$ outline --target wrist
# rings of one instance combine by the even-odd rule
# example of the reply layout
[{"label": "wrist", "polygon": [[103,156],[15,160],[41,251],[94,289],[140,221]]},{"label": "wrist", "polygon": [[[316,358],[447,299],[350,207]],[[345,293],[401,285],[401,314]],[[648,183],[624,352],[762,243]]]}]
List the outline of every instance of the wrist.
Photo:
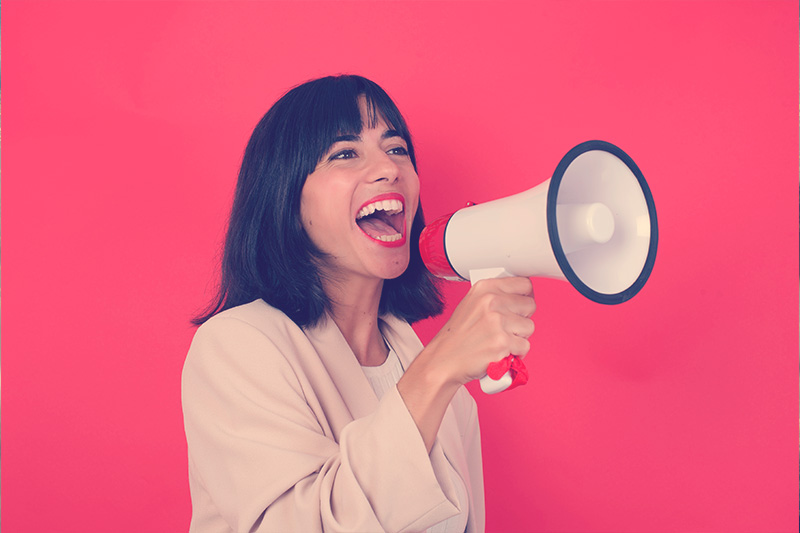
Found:
[{"label": "wrist", "polygon": [[431,401],[438,398],[446,403],[450,401],[462,384],[441,357],[437,357],[435,346],[429,346],[422,351],[406,371],[403,377],[414,383],[413,388],[418,389],[418,393],[428,397]]}]

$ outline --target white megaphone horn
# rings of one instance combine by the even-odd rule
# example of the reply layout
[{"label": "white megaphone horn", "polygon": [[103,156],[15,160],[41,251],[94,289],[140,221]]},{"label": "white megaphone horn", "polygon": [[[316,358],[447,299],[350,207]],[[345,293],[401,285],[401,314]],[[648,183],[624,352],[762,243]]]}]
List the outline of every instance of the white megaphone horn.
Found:
[{"label": "white megaphone horn", "polygon": [[[482,204],[468,206],[434,221],[423,230],[420,239],[420,251],[426,267],[436,276],[453,280],[470,280],[473,284],[481,279],[506,276],[545,277],[565,280],[586,297],[601,304],[617,304],[627,301],[640,291],[649,277],[655,262],[658,237],[656,211],[651,192],[639,168],[625,152],[609,142],[594,140],[577,145],[562,158],[551,179],[521,193]],[[497,380],[485,375],[481,380],[481,389],[490,394],[502,391],[511,386],[516,371],[510,370]]]}]

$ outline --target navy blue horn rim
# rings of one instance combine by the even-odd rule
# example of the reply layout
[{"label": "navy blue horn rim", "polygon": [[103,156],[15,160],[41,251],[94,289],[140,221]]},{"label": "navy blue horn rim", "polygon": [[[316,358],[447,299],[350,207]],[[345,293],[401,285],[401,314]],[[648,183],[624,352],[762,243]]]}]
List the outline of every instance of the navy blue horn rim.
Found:
[{"label": "navy blue horn rim", "polygon": [[[551,179],[547,200],[547,223],[551,246],[558,264],[568,281],[582,294],[594,302],[611,305],[625,302],[637,294],[646,283],[654,267],[658,238],[658,230],[655,206],[650,189],[642,173],[631,157],[618,147],[606,141],[594,140],[581,143],[570,150],[560,161]],[[613,294],[601,293],[592,289],[580,279],[571,266],[563,250],[558,233],[556,211],[558,191],[565,172],[571,163],[583,153],[598,150],[608,152],[620,159],[636,177],[646,201],[650,220],[650,240],[648,254],[643,269],[635,281],[623,291]]]}]

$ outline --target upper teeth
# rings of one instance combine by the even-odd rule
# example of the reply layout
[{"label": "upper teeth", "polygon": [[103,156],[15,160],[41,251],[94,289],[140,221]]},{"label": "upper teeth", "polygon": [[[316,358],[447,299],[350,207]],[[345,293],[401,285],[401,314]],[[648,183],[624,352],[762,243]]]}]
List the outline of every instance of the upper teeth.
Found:
[{"label": "upper teeth", "polygon": [[402,212],[403,208],[402,202],[395,199],[391,199],[387,200],[377,201],[363,207],[358,213],[356,218],[360,219],[366,216],[370,215],[376,211],[384,211],[390,214],[396,214]]}]

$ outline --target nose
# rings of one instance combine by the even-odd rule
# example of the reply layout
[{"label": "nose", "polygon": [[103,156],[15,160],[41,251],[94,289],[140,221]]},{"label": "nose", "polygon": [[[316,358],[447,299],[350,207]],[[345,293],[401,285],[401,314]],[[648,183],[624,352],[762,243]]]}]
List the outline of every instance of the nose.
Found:
[{"label": "nose", "polygon": [[384,181],[391,183],[396,182],[399,178],[399,167],[390,155],[381,150],[377,150],[375,155],[374,160],[370,174],[371,181],[377,182]]}]

